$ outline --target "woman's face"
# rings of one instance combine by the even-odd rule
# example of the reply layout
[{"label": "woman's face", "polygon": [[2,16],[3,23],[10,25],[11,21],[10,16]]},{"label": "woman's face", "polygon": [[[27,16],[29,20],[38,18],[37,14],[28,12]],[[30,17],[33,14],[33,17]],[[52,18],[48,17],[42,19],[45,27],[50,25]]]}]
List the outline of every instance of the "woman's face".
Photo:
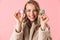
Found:
[{"label": "woman's face", "polygon": [[34,5],[32,4],[27,4],[26,9],[26,13],[28,18],[32,23],[37,17],[38,13]]}]

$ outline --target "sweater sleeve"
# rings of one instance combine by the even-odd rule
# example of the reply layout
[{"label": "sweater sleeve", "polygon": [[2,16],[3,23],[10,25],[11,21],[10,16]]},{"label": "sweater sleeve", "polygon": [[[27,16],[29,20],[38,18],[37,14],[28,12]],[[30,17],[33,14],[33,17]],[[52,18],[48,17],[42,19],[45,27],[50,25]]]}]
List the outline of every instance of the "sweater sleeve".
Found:
[{"label": "sweater sleeve", "polygon": [[11,36],[10,40],[23,40],[23,27],[20,32],[17,32],[16,29],[15,27]]},{"label": "sweater sleeve", "polygon": [[50,27],[46,27],[45,31],[44,29],[43,31],[41,28],[40,26],[38,33],[38,37],[39,35],[38,40],[52,40],[50,32]]},{"label": "sweater sleeve", "polygon": [[19,32],[19,33],[14,30],[14,32],[13,32],[11,37],[10,40],[23,40],[23,31]]}]

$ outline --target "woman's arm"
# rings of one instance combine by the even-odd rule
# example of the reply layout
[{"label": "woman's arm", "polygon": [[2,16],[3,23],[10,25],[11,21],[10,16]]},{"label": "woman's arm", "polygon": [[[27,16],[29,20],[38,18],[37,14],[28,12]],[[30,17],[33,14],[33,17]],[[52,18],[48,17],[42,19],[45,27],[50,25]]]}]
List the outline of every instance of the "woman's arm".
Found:
[{"label": "woman's arm", "polygon": [[40,26],[39,31],[39,35],[38,33],[39,37],[38,40],[52,40],[50,32],[50,27],[46,27],[44,31]]},{"label": "woman's arm", "polygon": [[10,40],[23,40],[23,31],[21,25],[22,27],[22,23],[18,23],[18,24],[14,29],[11,37]]},{"label": "woman's arm", "polygon": [[20,14],[19,9],[14,15],[16,22],[17,20],[17,25],[14,29],[11,37],[10,40],[23,40],[23,24],[22,20],[25,18],[25,14],[21,15],[21,12]]}]

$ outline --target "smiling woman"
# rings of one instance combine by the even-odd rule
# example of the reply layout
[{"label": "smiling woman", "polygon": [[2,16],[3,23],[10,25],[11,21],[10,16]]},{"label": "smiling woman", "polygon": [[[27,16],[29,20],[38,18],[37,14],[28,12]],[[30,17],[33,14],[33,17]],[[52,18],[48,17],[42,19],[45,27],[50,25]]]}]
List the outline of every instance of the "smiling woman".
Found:
[{"label": "smiling woman", "polygon": [[32,0],[28,1],[25,5],[24,10],[23,14],[24,13],[22,17],[19,11],[16,13],[14,14],[16,15],[14,15],[17,20],[17,22],[18,26],[16,27],[15,28],[13,32],[12,36],[10,40],[52,40],[51,37],[50,32],[50,28],[47,24],[48,18],[46,14],[42,14],[41,16],[40,11],[40,9],[39,4],[35,1]]}]

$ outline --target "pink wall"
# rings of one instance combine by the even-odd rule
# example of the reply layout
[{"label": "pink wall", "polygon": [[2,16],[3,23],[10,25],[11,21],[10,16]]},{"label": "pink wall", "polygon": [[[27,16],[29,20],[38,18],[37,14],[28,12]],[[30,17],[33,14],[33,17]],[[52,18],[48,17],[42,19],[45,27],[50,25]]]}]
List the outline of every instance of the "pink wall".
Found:
[{"label": "pink wall", "polygon": [[[9,40],[10,37],[12,33],[12,31],[16,23],[13,17],[15,11],[24,7],[24,5],[27,1],[28,0],[23,1],[25,0],[0,0],[0,40]],[[59,22],[60,18],[59,19],[60,15],[60,0],[37,0],[35,1],[39,2],[41,9],[45,9],[46,13],[48,16],[50,20],[48,21],[50,22],[48,22],[51,28],[51,32],[53,40],[60,40],[60,30],[59,32],[60,28],[59,25],[60,27],[60,20]]]}]

